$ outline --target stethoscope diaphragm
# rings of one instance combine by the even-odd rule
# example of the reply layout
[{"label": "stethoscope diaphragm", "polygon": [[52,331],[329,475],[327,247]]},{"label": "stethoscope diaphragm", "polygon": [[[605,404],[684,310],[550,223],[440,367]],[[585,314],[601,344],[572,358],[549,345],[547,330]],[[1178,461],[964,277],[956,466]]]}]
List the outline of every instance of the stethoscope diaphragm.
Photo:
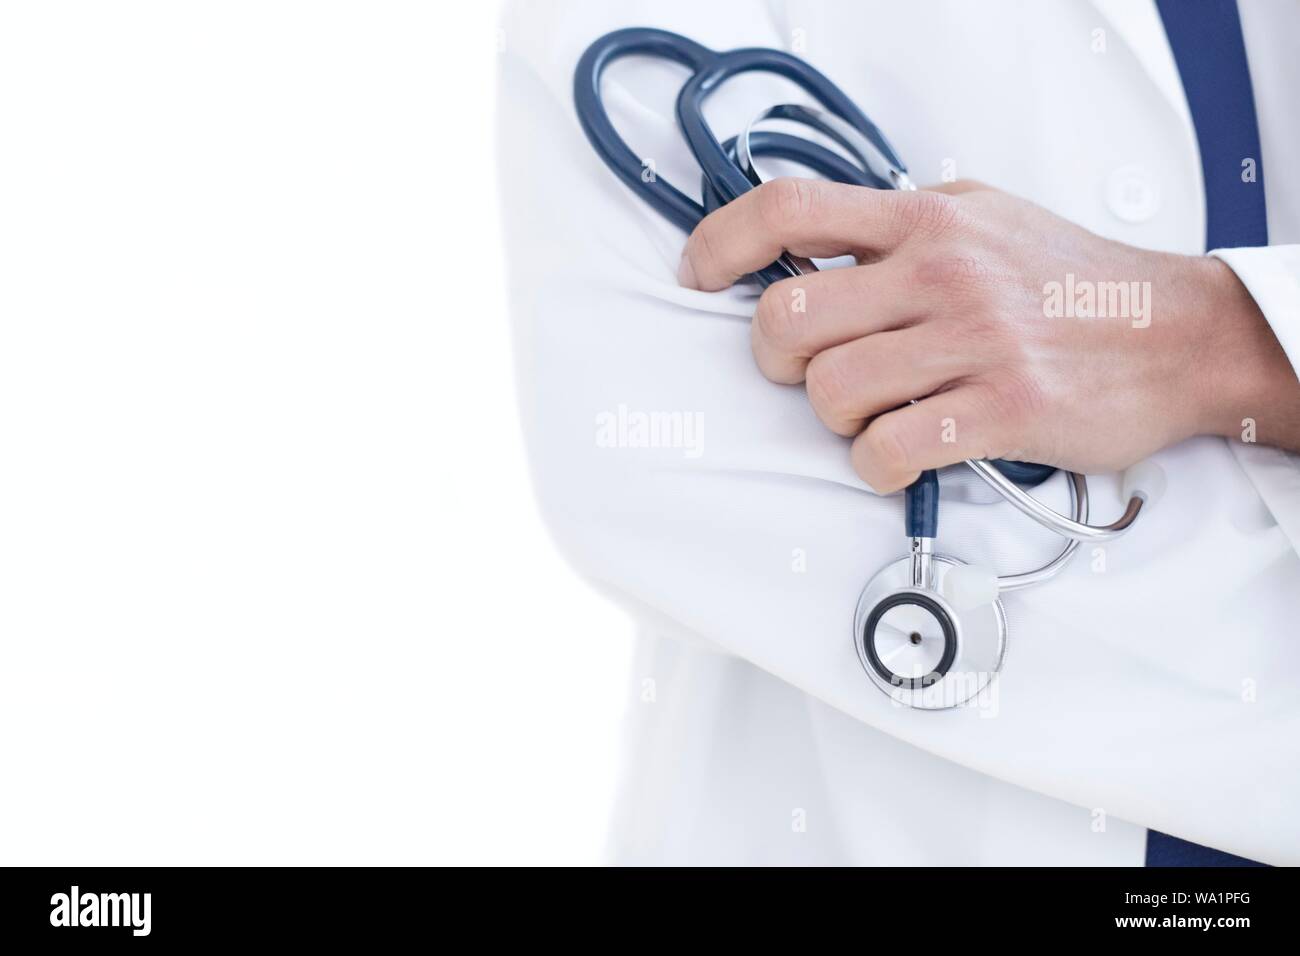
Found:
[{"label": "stethoscope diaphragm", "polygon": [[964,563],[943,555],[934,555],[930,562],[931,588],[914,587],[911,557],[890,563],[868,582],[859,599],[854,620],[854,644],[863,667],[872,682],[898,704],[926,710],[946,709],[967,703],[985,690],[1000,670],[1005,656],[1007,633],[1006,615],[1000,599],[958,609],[942,595],[943,578]]}]

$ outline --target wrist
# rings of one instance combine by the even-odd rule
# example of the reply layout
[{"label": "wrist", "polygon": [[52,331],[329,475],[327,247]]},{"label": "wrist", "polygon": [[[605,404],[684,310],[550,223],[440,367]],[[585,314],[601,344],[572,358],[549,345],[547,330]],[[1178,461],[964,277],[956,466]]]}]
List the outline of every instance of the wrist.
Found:
[{"label": "wrist", "polygon": [[1230,267],[1215,257],[1185,257],[1185,291],[1191,294],[1179,318],[1187,318],[1194,329],[1195,357],[1186,364],[1191,378],[1183,385],[1192,411],[1191,434],[1210,434],[1240,441],[1248,430],[1252,440],[1265,440],[1259,431],[1267,421],[1269,433],[1285,430],[1284,421],[1294,422],[1300,414],[1300,393],[1293,368],[1258,305]]}]

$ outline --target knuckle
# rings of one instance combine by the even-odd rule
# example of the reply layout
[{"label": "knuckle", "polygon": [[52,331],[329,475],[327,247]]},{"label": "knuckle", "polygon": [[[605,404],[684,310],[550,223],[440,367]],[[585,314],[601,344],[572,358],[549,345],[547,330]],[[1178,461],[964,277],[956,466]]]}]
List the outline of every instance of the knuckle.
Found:
[{"label": "knuckle", "polygon": [[850,378],[842,360],[831,353],[822,353],[811,359],[806,372],[806,386],[810,403],[821,420],[830,426],[849,417],[850,397]]},{"label": "knuckle", "polygon": [[918,286],[939,289],[951,292],[974,292],[986,287],[990,280],[992,271],[985,259],[971,250],[963,248],[952,248],[925,252],[915,257],[913,279]]},{"label": "knuckle", "polygon": [[950,231],[960,218],[960,206],[958,198],[944,193],[927,191],[909,192],[907,202],[899,204],[899,208],[904,218],[904,226],[909,233],[930,237],[942,235]]},{"label": "knuckle", "polygon": [[794,307],[794,296],[797,290],[781,282],[768,287],[760,297],[754,317],[755,333],[767,344],[780,353],[795,354],[804,337],[806,313],[797,312]]},{"label": "knuckle", "polygon": [[792,178],[782,178],[773,180],[758,187],[758,209],[764,224],[773,229],[781,229],[812,216],[816,201],[816,187],[811,181]]},{"label": "knuckle", "polygon": [[717,262],[716,253],[711,226],[706,220],[690,234],[687,244],[687,256],[695,267],[696,274],[701,276],[711,271]]},{"label": "knuckle", "polygon": [[908,471],[911,455],[901,430],[886,417],[875,421],[864,434],[863,451],[866,465],[876,474],[895,474]]},{"label": "knuckle", "polygon": [[1025,368],[1001,368],[994,381],[985,392],[989,419],[1009,425],[1018,426],[1038,420],[1042,416],[1046,402],[1045,390],[1035,374]]}]

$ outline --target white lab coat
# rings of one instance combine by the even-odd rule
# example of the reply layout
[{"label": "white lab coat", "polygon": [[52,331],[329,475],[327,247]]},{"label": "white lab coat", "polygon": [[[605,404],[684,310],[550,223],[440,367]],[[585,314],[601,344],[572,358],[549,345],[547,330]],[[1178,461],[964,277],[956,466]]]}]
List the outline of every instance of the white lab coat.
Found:
[{"label": "white lab coat", "polygon": [[[847,444],[818,423],[801,389],[766,382],[750,358],[748,324],[757,290],[746,286],[711,295],[680,289],[673,278],[684,239],[607,172],[580,132],[572,104],[572,70],[586,44],[610,29],[638,24],[675,30],[713,47],[794,46],[880,123],[921,184],[955,173],[1019,193],[1099,233],[1143,247],[1201,253],[1205,208],[1196,142],[1178,76],[1153,4],[1140,2],[637,2],[521,0],[508,8],[501,31],[500,164],[521,405],[541,506],[562,549],[578,569],[634,611],[642,635],[629,689],[629,747],[612,837],[612,859],[630,863],[1142,864],[1147,827],[1270,863],[1300,863],[1300,641],[1300,470],[1293,455],[1200,437],[1159,453],[1169,492],[1126,538],[1078,557],[1058,581],[1005,598],[1011,628],[1005,670],[984,706],[928,714],[894,706],[863,674],[850,635],[854,605],[867,578],[903,552],[900,500],[873,495],[850,469]],[[661,176],[698,195],[698,175],[671,118],[683,70],[659,62],[627,61],[611,70],[605,93],[616,124]],[[939,550],[1012,572],[1043,563],[1059,542],[985,494],[960,469],[945,475]],[[1228,254],[1294,359],[1300,359],[1300,254],[1295,247]],[[1243,3],[1266,151],[1294,151],[1298,85],[1258,71],[1252,35],[1273,35]],[[745,76],[719,93],[708,110],[716,129],[729,136],[763,106],[792,98],[783,80]],[[607,427],[638,413],[676,413],[699,428],[668,448],[636,448],[636,432]],[[1273,242],[1300,242],[1300,203],[1287,184],[1269,211]],[[1106,521],[1121,508],[1115,476],[1093,478],[1093,516]],[[1040,492],[1064,508],[1062,478]]]}]

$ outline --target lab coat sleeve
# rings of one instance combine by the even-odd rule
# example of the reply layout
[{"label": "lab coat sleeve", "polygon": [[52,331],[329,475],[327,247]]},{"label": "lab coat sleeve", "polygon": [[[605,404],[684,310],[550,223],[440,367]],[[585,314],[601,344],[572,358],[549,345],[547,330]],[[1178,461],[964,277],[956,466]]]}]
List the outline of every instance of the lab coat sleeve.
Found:
[{"label": "lab coat sleeve", "polygon": [[[902,527],[894,514],[867,521],[861,504],[880,501],[852,474],[847,443],[819,425],[801,389],[772,385],[755,368],[749,345],[749,320],[758,292],[746,286],[711,295],[679,288],[674,277],[685,236],[653,213],[605,168],[582,135],[571,102],[572,71],[586,43],[610,29],[636,22],[635,4],[621,6],[617,21],[600,5],[566,4],[564,10],[589,28],[569,30],[531,2],[511,6],[503,22],[498,153],[521,410],[540,505],[557,543],[580,572],[666,626],[746,658],[816,694],[809,673],[858,671],[845,619],[876,556],[900,552]],[[681,70],[646,63],[611,69],[605,92],[615,123],[647,158],[647,169],[698,196],[698,170],[686,159],[671,116]],[[673,27],[673,5],[646,5],[645,24]],[[711,13],[689,31],[702,41],[734,46],[742,36],[706,36]],[[832,659],[812,667],[809,636],[830,634],[843,639],[815,642]],[[756,28],[749,41],[770,45],[781,38]],[[752,3],[742,21],[754,24]]]},{"label": "lab coat sleeve", "polygon": [[[1300,377],[1300,244],[1269,247],[1247,247],[1215,250],[1210,253],[1230,266],[1254,298]],[[1231,442],[1233,451],[1256,486],[1273,516],[1296,548],[1300,551],[1300,455],[1274,448],[1243,442]],[[1249,434],[1243,422],[1243,435]]]},{"label": "lab coat sleeve", "polygon": [[[562,551],[576,568],[656,627],[738,657],[873,727],[967,767],[1114,816],[1268,862],[1300,861],[1300,819],[1288,811],[1300,797],[1300,765],[1278,761],[1274,741],[1300,733],[1300,709],[1288,694],[1264,694],[1251,707],[1241,705],[1241,676],[1268,674],[1269,686],[1293,687],[1300,678],[1300,649],[1275,637],[1269,623],[1290,612],[1289,589],[1259,582],[1288,580],[1298,561],[1285,540],[1241,507],[1248,481],[1220,441],[1195,440],[1160,455],[1169,473],[1197,478],[1173,482],[1139,535],[1074,563],[1051,585],[1008,597],[1013,644],[992,705],[918,716],[880,693],[864,676],[851,634],[854,607],[868,578],[905,553],[901,503],[872,493],[850,469],[849,444],[820,425],[801,387],[775,386],[757,371],[748,344],[756,290],[744,286],[713,294],[681,289],[674,278],[684,240],[606,169],[583,136],[572,106],[573,69],[587,44],[609,30],[638,24],[676,30],[714,48],[786,45],[790,26],[758,3],[528,1],[508,6],[499,41],[498,158],[520,411],[540,507]],[[671,118],[684,70],[671,64],[629,59],[612,67],[603,87],[612,118],[652,174],[698,195],[698,174]],[[1036,567],[1059,551],[1060,541],[992,503],[960,499],[960,471],[944,481],[943,550],[1008,572]],[[754,75],[715,93],[708,114],[719,130],[735,131],[764,106],[789,100],[789,88]],[[1108,475],[1093,481],[1089,493],[1098,516],[1120,512],[1118,481]],[[1058,510],[1067,506],[1062,480],[1039,491]],[[1222,633],[1244,635],[1225,648]]]}]

